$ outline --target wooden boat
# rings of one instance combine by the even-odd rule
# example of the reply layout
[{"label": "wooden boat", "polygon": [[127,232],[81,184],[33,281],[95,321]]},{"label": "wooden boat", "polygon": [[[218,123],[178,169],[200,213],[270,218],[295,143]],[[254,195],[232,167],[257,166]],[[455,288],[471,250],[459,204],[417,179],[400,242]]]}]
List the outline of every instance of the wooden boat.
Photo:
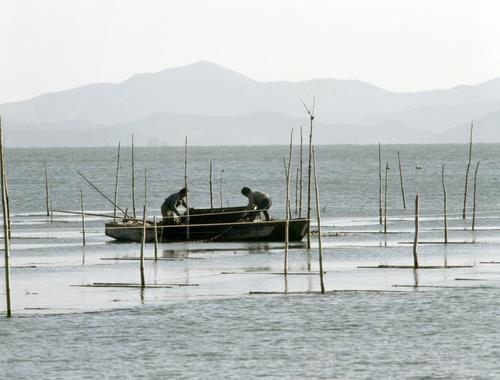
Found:
[{"label": "wooden boat", "polygon": [[[256,220],[257,213],[248,213],[245,207],[234,207],[230,208],[204,209],[190,209],[189,225],[183,224],[176,224],[168,220],[157,223],[157,237],[159,242],[182,241],[211,241],[215,242],[226,241],[269,241],[285,241],[286,221],[282,220],[274,220],[268,221]],[[124,220],[119,222],[111,222],[106,224],[105,231],[106,235],[119,241],[140,242],[142,238],[143,228],[142,222],[131,220]],[[307,231],[308,220],[301,218],[289,220],[289,241],[301,241]],[[154,222],[146,221],[146,242],[153,242],[155,237]]]}]

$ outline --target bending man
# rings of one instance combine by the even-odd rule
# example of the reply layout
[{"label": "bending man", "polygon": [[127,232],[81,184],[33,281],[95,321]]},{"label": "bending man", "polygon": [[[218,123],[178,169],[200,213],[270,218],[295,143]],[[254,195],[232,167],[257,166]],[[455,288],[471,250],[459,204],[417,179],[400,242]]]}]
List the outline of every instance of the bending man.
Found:
[{"label": "bending man", "polygon": [[256,207],[258,212],[262,211],[267,222],[271,219],[267,210],[271,207],[272,203],[270,196],[268,194],[256,191],[252,191],[249,187],[242,187],[241,192],[244,196],[248,198],[249,204],[248,202],[247,210],[254,210]]},{"label": "bending man", "polygon": [[185,199],[187,195],[187,188],[182,188],[181,190],[170,195],[165,199],[161,207],[161,211],[164,222],[174,222],[179,225],[181,215],[177,207],[181,206],[186,207]]}]

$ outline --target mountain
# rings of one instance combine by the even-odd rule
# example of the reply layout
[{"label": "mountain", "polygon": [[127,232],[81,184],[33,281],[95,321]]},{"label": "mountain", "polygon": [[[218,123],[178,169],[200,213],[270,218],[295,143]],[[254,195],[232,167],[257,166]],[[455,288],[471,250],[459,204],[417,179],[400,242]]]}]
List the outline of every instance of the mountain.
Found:
[{"label": "mountain", "polygon": [[465,122],[469,124],[471,120],[475,120],[500,109],[500,102],[494,101],[489,102],[466,104],[461,104],[446,106],[430,106],[394,113],[369,118],[359,121],[360,124],[373,125],[380,125],[399,122],[409,128],[431,131],[438,133],[443,132],[451,127]]},{"label": "mountain", "polygon": [[[308,123],[301,99],[308,103],[316,96],[317,136],[322,143],[431,142],[447,141],[445,136],[454,136],[446,131],[452,128],[457,133],[462,133],[461,125],[478,119],[478,132],[481,128],[479,121],[500,111],[500,78],[474,86],[459,86],[446,90],[436,90],[412,93],[400,93],[388,91],[364,82],[353,80],[319,79],[296,82],[258,82],[236,72],[208,62],[199,62],[190,65],[168,69],[156,73],[138,74],[121,83],[100,83],[42,95],[23,101],[0,105],[0,110],[9,142],[12,146],[53,145],[114,145],[120,137],[134,133],[143,144],[156,140],[179,144],[179,136],[189,135],[192,142],[198,139],[205,144],[285,143],[290,127]],[[500,137],[492,133],[494,141],[500,141]]]},{"label": "mountain", "polygon": [[[79,121],[72,121],[57,123],[12,123],[6,132],[6,138],[11,146],[24,147],[38,146],[43,147],[54,146],[54,141],[58,141],[58,146],[74,147],[79,146],[106,146],[115,145],[118,140],[129,141],[131,134],[135,135],[136,145],[183,145],[185,135],[189,137],[190,145],[218,145],[222,144],[241,145],[254,145],[281,144],[289,138],[290,128],[294,127],[297,135],[299,125],[304,126],[304,139],[307,138],[308,121],[273,112],[264,112],[252,114],[233,116],[208,116],[159,113],[136,121],[111,126]],[[383,143],[397,143],[426,142],[429,137],[427,132],[401,128],[399,124],[392,123],[374,127],[370,126],[358,126],[347,124],[330,124],[319,122],[315,124],[315,140],[338,144],[368,144],[376,140],[381,135],[388,136]]]},{"label": "mountain", "polygon": [[[486,143],[500,142],[500,111],[496,111],[474,120],[474,129],[473,142]],[[441,141],[460,143],[464,143],[469,141],[470,122],[468,123],[461,123],[445,132],[440,138]]]}]

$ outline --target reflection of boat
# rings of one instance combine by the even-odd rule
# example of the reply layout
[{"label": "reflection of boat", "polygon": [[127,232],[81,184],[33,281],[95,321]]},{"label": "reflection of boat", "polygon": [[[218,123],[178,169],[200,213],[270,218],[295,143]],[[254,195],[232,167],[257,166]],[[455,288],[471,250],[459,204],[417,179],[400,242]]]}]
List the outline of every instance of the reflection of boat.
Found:
[{"label": "reflection of boat", "polygon": [[[168,221],[157,223],[157,234],[159,242],[180,241],[285,241],[285,220],[273,220],[269,221],[255,220],[256,213],[247,214],[245,207],[234,207],[230,208],[204,209],[190,209],[189,227],[185,224],[177,224]],[[106,223],[105,234],[119,241],[141,242],[143,227],[142,222],[130,220]],[[307,230],[308,223],[307,219],[290,219],[289,224],[289,241],[301,241]],[[154,241],[155,233],[154,224],[150,221],[146,221],[146,242]],[[187,235],[189,230],[189,240]]]}]

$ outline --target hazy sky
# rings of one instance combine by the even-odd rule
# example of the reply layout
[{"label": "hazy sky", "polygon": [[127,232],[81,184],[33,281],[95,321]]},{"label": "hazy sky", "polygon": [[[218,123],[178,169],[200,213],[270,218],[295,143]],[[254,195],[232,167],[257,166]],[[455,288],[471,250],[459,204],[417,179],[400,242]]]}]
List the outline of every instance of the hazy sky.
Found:
[{"label": "hazy sky", "polygon": [[257,80],[298,80],[326,77],[364,80],[391,90],[406,91],[451,87],[457,84],[474,84],[500,76],[500,1],[420,0],[346,0],[342,1],[298,0],[258,0],[248,1],[226,0],[133,1],[129,0],[32,0],[0,0],[0,102],[15,101],[42,93],[103,81],[121,81],[138,72],[152,72],[201,60],[206,60],[231,68]]}]

